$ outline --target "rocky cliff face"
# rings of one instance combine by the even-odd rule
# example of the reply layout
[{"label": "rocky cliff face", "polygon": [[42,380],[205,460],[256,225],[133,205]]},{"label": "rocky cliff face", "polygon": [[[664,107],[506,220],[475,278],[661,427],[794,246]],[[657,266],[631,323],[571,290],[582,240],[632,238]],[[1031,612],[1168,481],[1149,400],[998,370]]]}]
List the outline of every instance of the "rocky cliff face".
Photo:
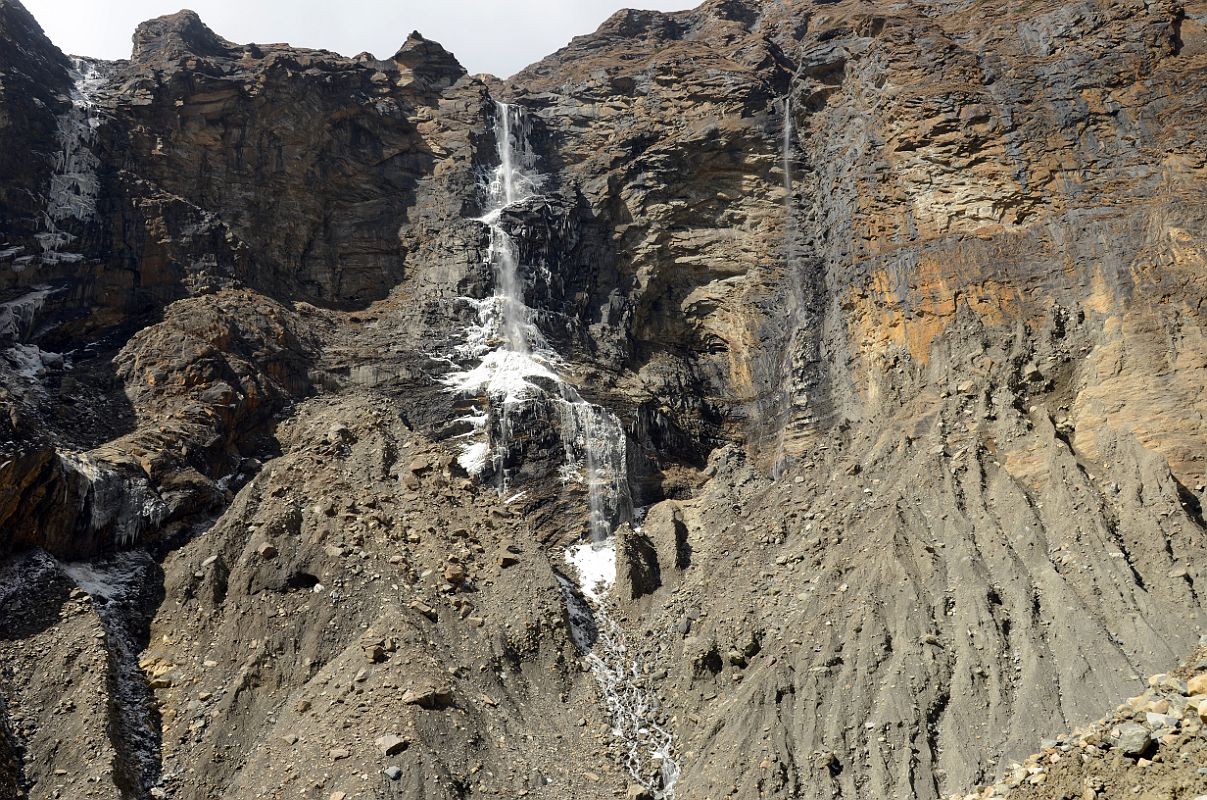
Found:
[{"label": "rocky cliff face", "polygon": [[[1207,156],[1199,140],[1207,97],[1207,7],[1189,2],[875,3],[713,0],[688,13],[624,12],[508,81],[468,75],[448,51],[414,33],[390,59],[227,42],[187,11],[140,25],[130,61],[67,59],[15,0],[0,1],[0,554],[6,558],[0,638],[0,797],[610,797],[627,789],[670,797],[941,797],[992,781],[1046,737],[1088,722],[1193,651],[1204,623],[1204,325]],[[563,553],[598,517],[596,472],[571,470],[583,408],[619,423],[622,473],[639,513],[617,531],[618,577],[590,641],[615,629],[641,667],[624,684],[661,707],[650,719],[673,736],[677,776],[634,761],[593,680]],[[541,370],[526,372],[517,404],[449,389],[472,344],[499,346],[484,320],[505,297],[498,264],[513,257]],[[491,174],[519,135],[531,190],[491,217]],[[486,430],[493,460],[467,473],[464,445]],[[1161,785],[1202,794],[1207,780],[1189,767]],[[504,136],[499,103],[509,103],[525,130]]]}]

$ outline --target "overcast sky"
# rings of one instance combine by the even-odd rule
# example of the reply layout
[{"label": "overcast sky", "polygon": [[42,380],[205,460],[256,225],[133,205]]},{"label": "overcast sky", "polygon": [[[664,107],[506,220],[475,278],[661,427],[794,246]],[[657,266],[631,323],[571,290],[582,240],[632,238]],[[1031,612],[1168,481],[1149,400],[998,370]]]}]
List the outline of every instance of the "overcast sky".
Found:
[{"label": "overcast sky", "polygon": [[694,7],[698,0],[453,0],[22,0],[58,47],[70,54],[114,59],[130,57],[132,32],[140,21],[192,7],[214,32],[233,42],[287,42],[299,46],[328,49],[350,56],[367,50],[382,58],[392,55],[413,29],[450,49],[470,72],[490,72],[504,78],[566,44],[574,36],[591,32],[614,11],[627,7],[674,10]]}]

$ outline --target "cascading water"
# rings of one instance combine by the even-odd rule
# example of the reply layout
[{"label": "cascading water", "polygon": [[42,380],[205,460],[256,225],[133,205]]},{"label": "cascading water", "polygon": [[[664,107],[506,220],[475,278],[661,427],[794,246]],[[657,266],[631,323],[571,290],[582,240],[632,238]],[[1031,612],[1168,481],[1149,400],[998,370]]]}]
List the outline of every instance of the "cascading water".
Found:
[{"label": "cascading water", "polygon": [[674,738],[665,723],[655,694],[643,686],[641,663],[630,654],[621,629],[610,612],[608,595],[616,576],[615,541],[610,537],[602,542],[587,542],[568,549],[565,558],[579,578],[580,590],[567,580],[559,577],[569,614],[572,636],[598,683],[611,719],[612,733],[623,747],[622,763],[632,780],[651,792],[657,800],[674,800],[680,769],[674,755]]},{"label": "cascading water", "polygon": [[533,310],[527,305],[525,272],[540,266],[521,264],[520,249],[507,227],[507,216],[541,193],[545,181],[535,170],[536,159],[530,145],[530,127],[521,107],[496,102],[495,128],[498,162],[487,187],[488,211],[476,220],[489,227],[488,261],[494,278],[493,296],[481,300],[466,298],[477,310],[477,321],[454,352],[453,363],[470,365],[449,373],[443,381],[449,391],[474,403],[474,410],[459,420],[469,424],[458,463],[478,478],[493,473],[502,492],[510,485],[507,463],[513,447],[513,421],[526,404],[541,404],[556,411],[554,415],[564,452],[560,475],[563,481],[585,484],[589,510],[589,540],[567,551],[582,588],[559,576],[575,640],[596,678],[612,721],[614,735],[623,743],[625,767],[633,779],[663,800],[672,800],[679,769],[673,757],[673,737],[659,721],[656,700],[641,687],[639,666],[628,654],[622,632],[607,610],[606,595],[616,576],[615,527],[631,518],[626,436],[621,422],[604,408],[587,402],[560,374],[563,363],[535,323]]},{"label": "cascading water", "polygon": [[506,226],[505,216],[539,194],[545,181],[535,170],[536,159],[529,142],[530,125],[520,107],[496,102],[496,134],[498,163],[487,185],[487,212],[476,220],[489,228],[488,260],[494,279],[494,295],[482,300],[464,298],[476,308],[478,321],[468,329],[465,342],[454,349],[454,363],[472,363],[469,368],[451,372],[443,381],[452,393],[476,402],[474,411],[460,420],[471,427],[465,437],[458,463],[474,476],[494,475],[502,492],[510,485],[507,462],[512,446],[513,420],[525,404],[542,404],[555,410],[564,451],[564,462],[560,472],[563,481],[585,483],[590,501],[592,540],[601,540],[632,512],[627,485],[627,456],[623,427],[606,409],[589,403],[558,374],[563,364],[534,321],[534,311],[525,303],[526,282],[517,244]]},{"label": "cascading water", "polygon": [[660,800],[673,800],[680,767],[674,757],[674,736],[660,722],[661,714],[655,697],[643,689],[639,662],[629,656],[621,629],[612,617],[600,612],[597,605],[597,637],[594,648],[585,656],[600,686],[612,720],[612,734],[624,744],[623,763],[632,779],[650,791]]},{"label": "cascading water", "polygon": [[59,149],[56,154],[41,231],[36,237],[42,250],[41,260],[50,263],[82,261],[83,255],[63,250],[77,238],[60,227],[67,220],[87,221],[95,217],[97,196],[99,187],[97,172],[100,161],[92,151],[96,130],[100,123],[96,111],[95,96],[105,79],[93,62],[82,59],[73,59],[70,108],[58,118],[57,138]]}]

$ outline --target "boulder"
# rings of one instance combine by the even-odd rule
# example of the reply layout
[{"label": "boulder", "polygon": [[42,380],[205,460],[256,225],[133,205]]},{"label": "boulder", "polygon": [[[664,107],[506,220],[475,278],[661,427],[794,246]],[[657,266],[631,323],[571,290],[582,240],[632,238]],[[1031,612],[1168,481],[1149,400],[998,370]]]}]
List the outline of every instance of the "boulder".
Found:
[{"label": "boulder", "polygon": [[1207,671],[1194,676],[1186,682],[1187,689],[1187,693],[1191,695],[1207,695]]},{"label": "boulder", "polygon": [[1149,730],[1142,725],[1134,723],[1125,723],[1119,726],[1119,730],[1116,740],[1116,746],[1123,754],[1134,757],[1141,757],[1149,748],[1152,740]]}]

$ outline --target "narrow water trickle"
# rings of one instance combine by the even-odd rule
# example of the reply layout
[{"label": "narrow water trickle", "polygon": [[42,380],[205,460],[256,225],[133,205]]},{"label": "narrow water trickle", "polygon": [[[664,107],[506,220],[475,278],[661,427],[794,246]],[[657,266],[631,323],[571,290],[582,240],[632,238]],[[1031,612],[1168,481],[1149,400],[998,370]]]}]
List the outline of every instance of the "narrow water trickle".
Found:
[{"label": "narrow water trickle", "polygon": [[463,436],[459,463],[476,478],[497,480],[500,492],[507,492],[513,477],[507,469],[521,445],[513,440],[513,425],[528,408],[546,407],[564,449],[559,475],[563,482],[584,485],[588,496],[588,540],[566,551],[579,583],[558,575],[565,600],[573,639],[596,678],[617,739],[624,752],[623,765],[632,780],[653,792],[659,800],[673,800],[679,769],[673,757],[673,738],[662,722],[655,695],[643,687],[640,666],[627,650],[622,631],[609,612],[607,594],[616,577],[615,528],[633,517],[629,486],[627,437],[621,422],[608,410],[585,400],[561,375],[564,364],[536,324],[533,309],[525,302],[529,275],[545,266],[522,263],[522,251],[508,226],[516,216],[538,213],[525,205],[544,190],[545,178],[537,172],[529,120],[519,106],[496,102],[495,127],[497,164],[486,187],[487,212],[476,220],[489,228],[488,260],[494,283],[493,295],[484,299],[464,298],[476,309],[477,319],[449,359],[459,366],[442,380],[447,389],[473,408],[461,421],[471,429]]},{"label": "narrow water trickle", "polygon": [[[804,303],[804,292],[795,253],[797,232],[794,210],[792,164],[794,127],[792,95],[790,86],[789,91],[783,98],[782,119],[781,162],[783,175],[785,232],[783,246],[785,265],[790,293],[788,305],[794,327],[797,323],[795,319]],[[777,481],[782,475],[788,463],[787,444],[787,433],[791,420],[794,397],[794,386],[791,374],[792,364],[792,346],[796,337],[794,332],[787,341],[782,355],[779,373],[782,377],[784,397],[782,401],[782,413],[776,421],[775,444],[771,462],[770,477]]]},{"label": "narrow water trickle", "polygon": [[789,218],[791,218],[792,175],[791,164],[791,155],[793,132],[793,120],[792,116],[793,110],[791,94],[784,96],[783,105],[782,143],[781,153],[783,176],[785,192],[785,205]]}]

